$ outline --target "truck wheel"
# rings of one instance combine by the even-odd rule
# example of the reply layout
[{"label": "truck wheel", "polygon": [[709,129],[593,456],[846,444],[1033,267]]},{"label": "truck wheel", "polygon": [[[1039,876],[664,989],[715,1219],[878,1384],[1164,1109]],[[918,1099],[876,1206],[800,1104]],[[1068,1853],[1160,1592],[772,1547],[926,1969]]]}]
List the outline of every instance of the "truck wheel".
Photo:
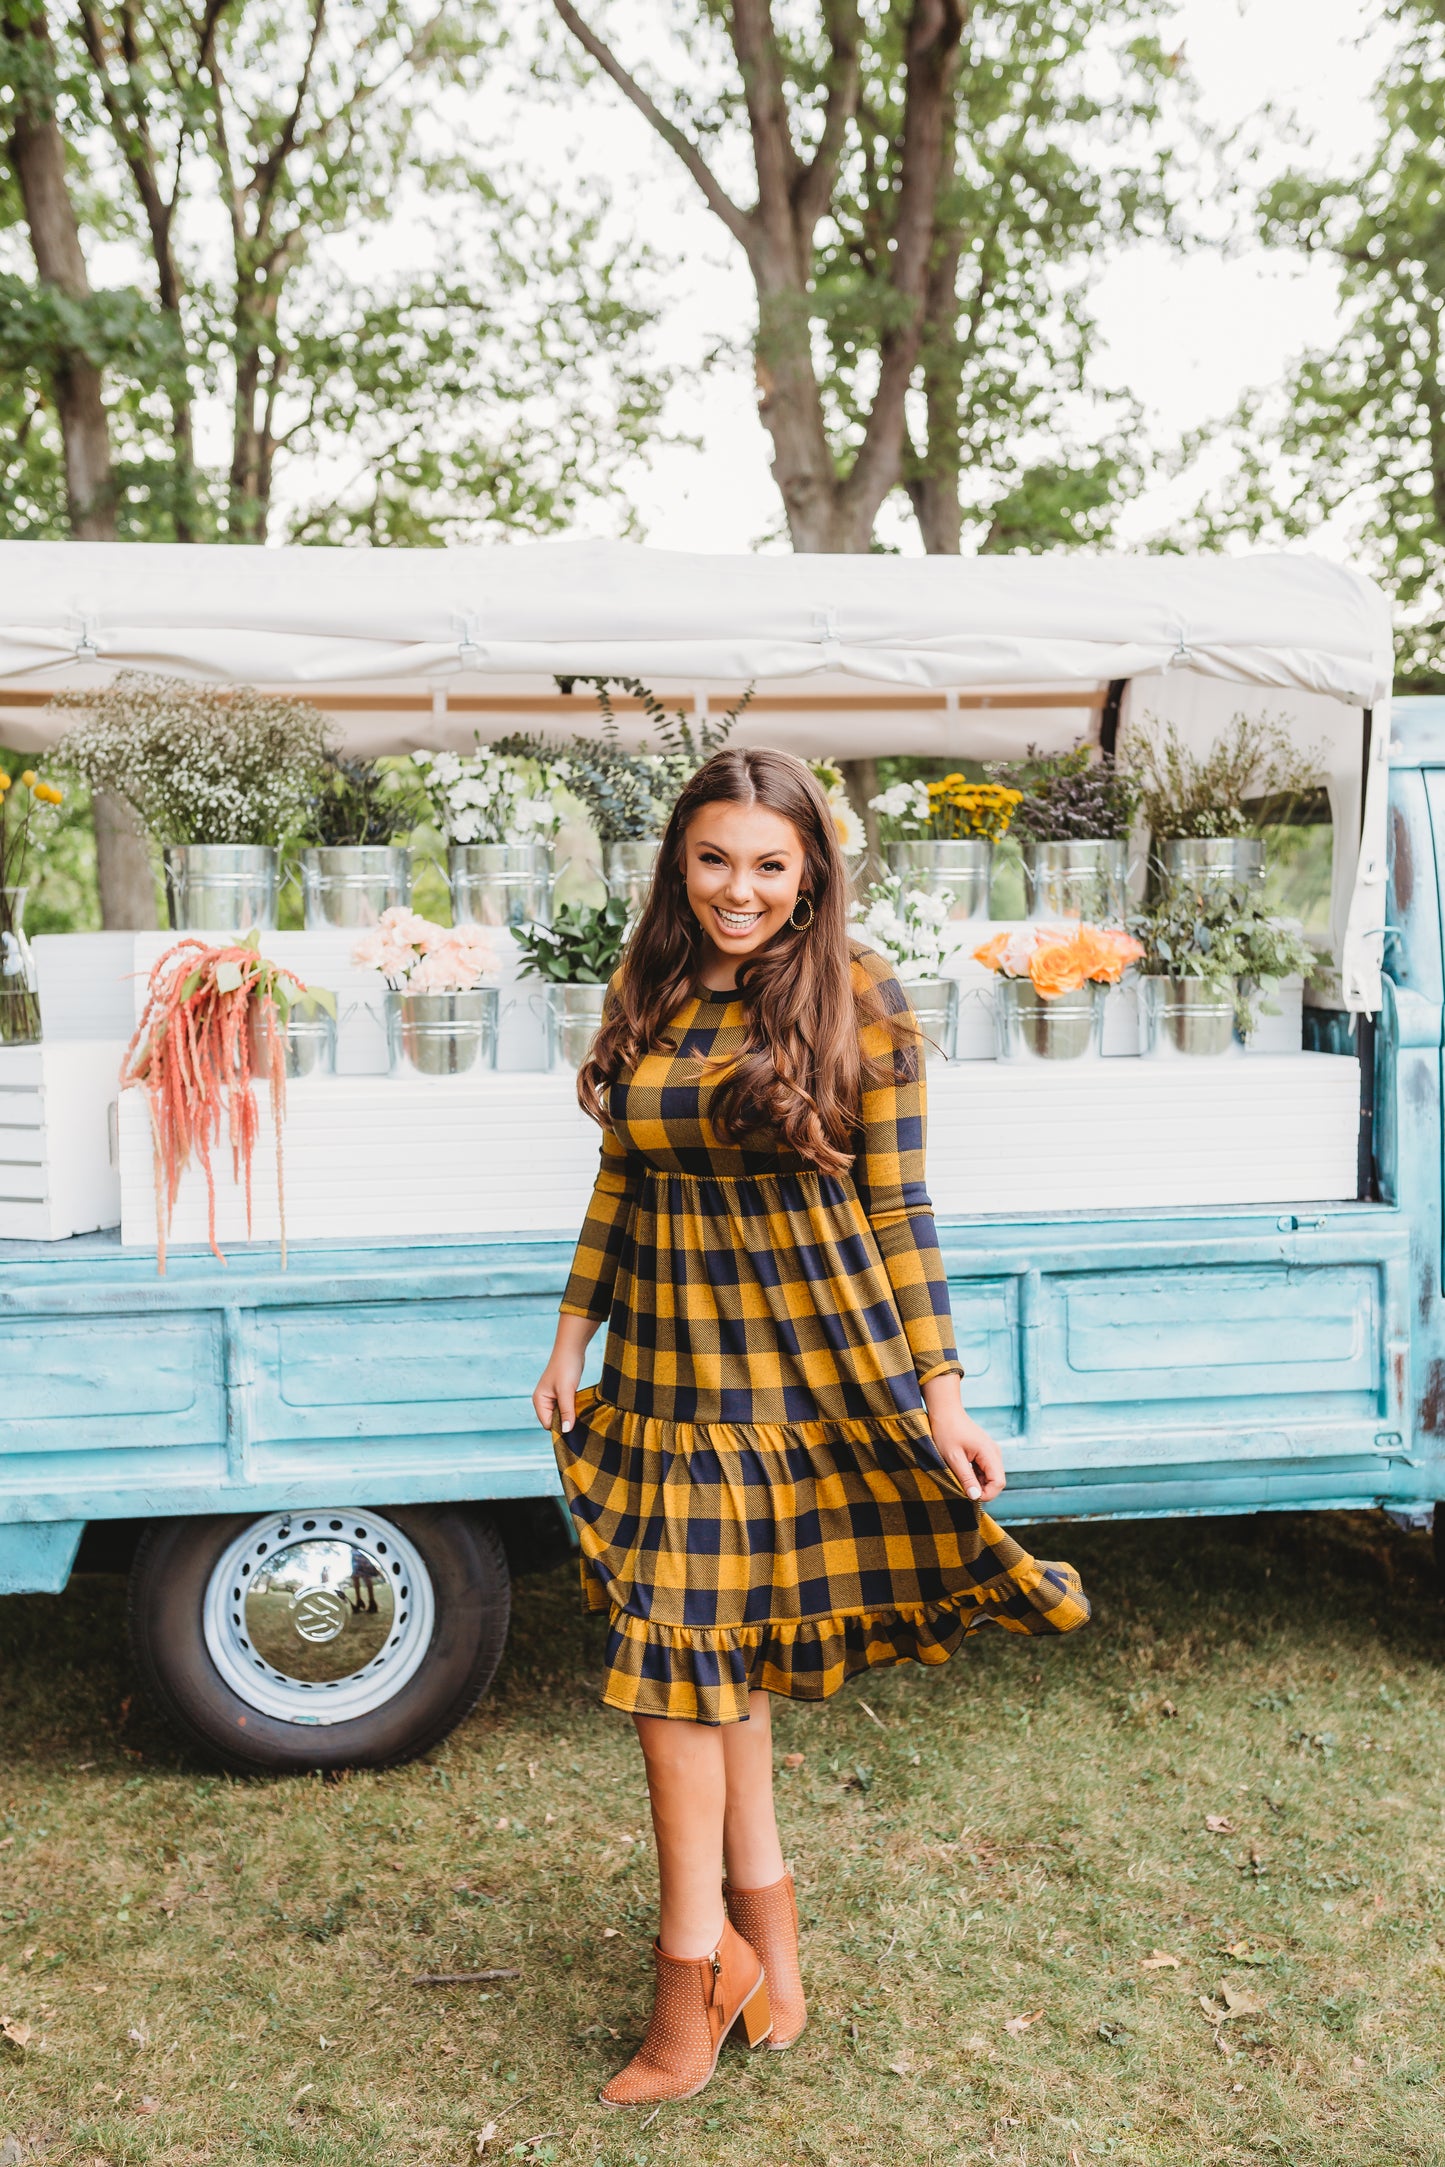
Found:
[{"label": "truck wheel", "polygon": [[191,1744],[238,1773],[397,1765],[423,1753],[463,1720],[490,1684],[506,1642],[511,1584],[502,1540],[486,1514],[459,1506],[417,1506],[377,1513],[354,1508],[154,1522],[140,1540],[130,1578],[129,1631],[141,1680],[168,1720]]}]

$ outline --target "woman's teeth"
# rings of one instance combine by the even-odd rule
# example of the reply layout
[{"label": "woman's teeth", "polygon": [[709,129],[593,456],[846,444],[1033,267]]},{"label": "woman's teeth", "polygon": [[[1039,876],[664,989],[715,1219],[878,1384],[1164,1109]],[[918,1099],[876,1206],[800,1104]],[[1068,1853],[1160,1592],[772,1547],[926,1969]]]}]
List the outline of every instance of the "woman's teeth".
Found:
[{"label": "woman's teeth", "polygon": [[735,934],[744,933],[752,928],[765,913],[759,912],[742,913],[734,912],[715,906],[716,914],[725,930]]}]

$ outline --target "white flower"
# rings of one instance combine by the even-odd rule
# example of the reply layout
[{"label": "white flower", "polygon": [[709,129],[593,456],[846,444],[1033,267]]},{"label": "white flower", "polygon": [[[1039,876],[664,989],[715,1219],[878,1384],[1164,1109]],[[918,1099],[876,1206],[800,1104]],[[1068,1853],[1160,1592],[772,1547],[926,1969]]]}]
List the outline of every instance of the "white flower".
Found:
[{"label": "white flower", "polygon": [[833,817],[840,848],[845,856],[856,856],[866,848],[867,837],[864,822],[841,791],[836,794],[830,792],[828,800]]}]

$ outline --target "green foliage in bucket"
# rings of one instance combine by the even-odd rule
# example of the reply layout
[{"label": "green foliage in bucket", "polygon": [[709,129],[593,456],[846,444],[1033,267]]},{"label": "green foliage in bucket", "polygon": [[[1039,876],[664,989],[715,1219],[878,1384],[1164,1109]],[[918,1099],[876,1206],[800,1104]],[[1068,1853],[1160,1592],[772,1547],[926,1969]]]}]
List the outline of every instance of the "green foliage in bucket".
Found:
[{"label": "green foliage in bucket", "polygon": [[1324,758],[1318,749],[1306,751],[1296,746],[1285,718],[1239,714],[1205,752],[1194,752],[1173,724],[1161,728],[1154,717],[1146,717],[1144,732],[1130,735],[1126,754],[1139,785],[1142,810],[1155,846],[1167,841],[1257,836],[1265,823],[1290,821],[1302,802],[1317,795],[1325,780]]},{"label": "green foliage in bucket", "polygon": [[1024,842],[1127,840],[1139,802],[1140,785],[1133,776],[1117,768],[1113,761],[1095,756],[1096,748],[1084,741],[1061,753],[1045,755],[1031,744],[1022,763],[990,763],[986,771],[992,781],[1019,792],[1021,799],[1012,817],[1012,833]]},{"label": "green foliage in bucket", "polygon": [[1220,993],[1233,992],[1237,1025],[1242,1034],[1253,1028],[1262,986],[1315,969],[1317,954],[1292,927],[1268,913],[1248,889],[1211,887],[1198,892],[1180,885],[1171,889],[1151,908],[1129,919],[1129,929],[1145,948],[1140,968],[1144,975],[1203,982]]},{"label": "green foliage in bucket", "polygon": [[551,927],[535,923],[518,929],[515,937],[523,958],[523,974],[555,984],[606,985],[622,956],[628,930],[628,913],[624,900],[615,896],[599,907],[578,903],[564,903],[556,909]]},{"label": "green foliage in bucket", "polygon": [[395,845],[429,817],[429,805],[420,776],[409,758],[364,759],[327,751],[300,824],[300,841],[305,845],[328,848]]}]

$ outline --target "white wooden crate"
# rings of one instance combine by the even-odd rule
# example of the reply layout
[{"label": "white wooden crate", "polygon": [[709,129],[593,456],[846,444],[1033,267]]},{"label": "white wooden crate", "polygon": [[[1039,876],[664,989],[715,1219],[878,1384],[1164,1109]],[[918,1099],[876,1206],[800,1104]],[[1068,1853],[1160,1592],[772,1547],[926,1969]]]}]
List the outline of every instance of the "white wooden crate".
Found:
[{"label": "white wooden crate", "polygon": [[46,1041],[34,1047],[0,1047],[0,1239],[53,1240],[117,1225],[121,1219],[120,1180],[110,1152],[109,1110],[117,1098],[118,1078],[125,1040]]},{"label": "white wooden crate", "polygon": [[[1359,1073],[1352,1061],[1320,1054],[1188,1061],[1086,1061],[1064,1064],[934,1063],[930,1068],[929,1182],[937,1211],[948,1215],[1339,1199],[1354,1196]],[[290,1086],[285,1137],[287,1224],[291,1238],[369,1238],[576,1232],[595,1173],[599,1135],[577,1108],[571,1075],[491,1075],[478,1079],[312,1079]],[[141,1093],[130,1091],[121,1103],[122,1240],[152,1246],[155,1236],[149,1120]],[[279,1231],[269,1117],[256,1150],[254,1235],[272,1241]],[[205,1240],[205,1188],[194,1169],[184,1179],[171,1239],[178,1244]],[[219,1157],[218,1229],[223,1243],[245,1239],[243,1201],[230,1182],[228,1157]]]}]

